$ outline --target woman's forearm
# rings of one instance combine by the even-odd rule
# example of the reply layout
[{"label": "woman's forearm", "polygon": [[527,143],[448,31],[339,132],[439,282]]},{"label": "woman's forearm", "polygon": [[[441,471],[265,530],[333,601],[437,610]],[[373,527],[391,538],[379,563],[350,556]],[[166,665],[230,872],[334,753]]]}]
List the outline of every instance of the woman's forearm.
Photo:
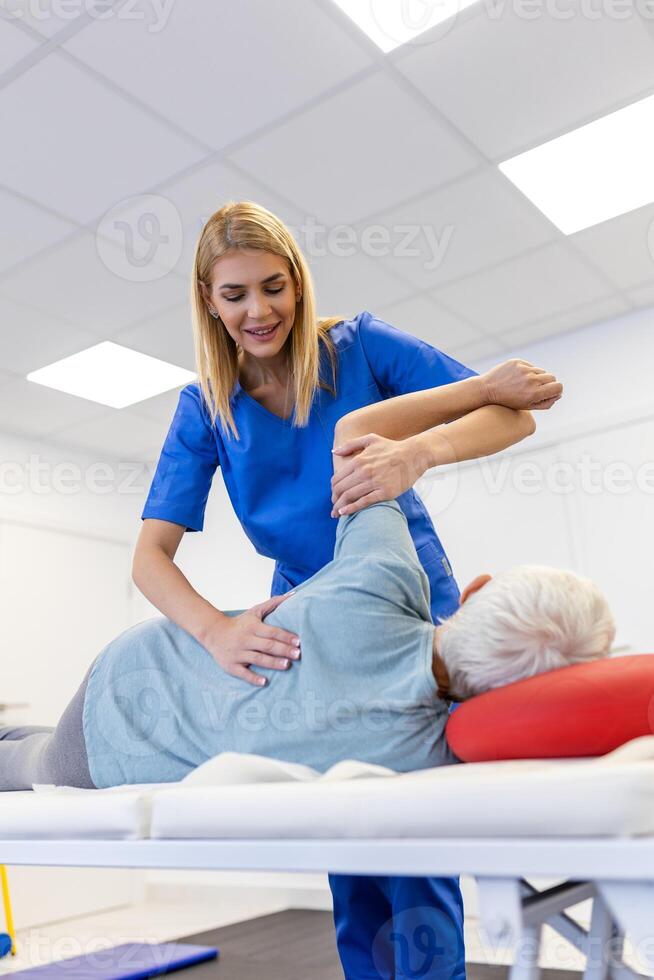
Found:
[{"label": "woman's forearm", "polygon": [[201,643],[206,632],[221,617],[228,620],[223,613],[197,593],[180,569],[171,559],[162,548],[152,546],[146,549],[133,569],[133,580],[145,597],[163,614],[185,630]]},{"label": "woman's forearm", "polygon": [[488,405],[474,411],[446,426],[442,425],[417,435],[411,439],[417,454],[426,460],[426,468],[488,456],[501,451],[521,441],[535,431],[535,422],[529,411],[511,409],[496,405]]}]

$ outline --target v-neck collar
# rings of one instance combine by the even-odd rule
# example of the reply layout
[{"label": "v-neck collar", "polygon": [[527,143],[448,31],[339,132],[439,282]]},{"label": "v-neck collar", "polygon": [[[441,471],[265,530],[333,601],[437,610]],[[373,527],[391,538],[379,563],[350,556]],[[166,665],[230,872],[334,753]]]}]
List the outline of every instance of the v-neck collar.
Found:
[{"label": "v-neck collar", "polygon": [[235,394],[239,394],[250,403],[261,413],[267,417],[287,428],[292,427],[293,411],[288,418],[283,418],[269,410],[245,391],[242,386],[239,379],[237,377],[235,389]]}]

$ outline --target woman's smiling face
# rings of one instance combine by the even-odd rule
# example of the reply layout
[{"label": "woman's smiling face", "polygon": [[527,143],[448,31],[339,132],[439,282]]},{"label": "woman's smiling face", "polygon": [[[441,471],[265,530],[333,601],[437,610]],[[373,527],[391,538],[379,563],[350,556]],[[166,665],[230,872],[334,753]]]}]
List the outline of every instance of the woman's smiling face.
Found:
[{"label": "woman's smiling face", "polygon": [[297,295],[294,283],[285,260],[276,254],[261,250],[239,248],[223,256],[214,263],[212,274],[212,286],[209,303],[218,313],[229,335],[250,356],[267,359],[279,354],[289,335],[295,320]]}]

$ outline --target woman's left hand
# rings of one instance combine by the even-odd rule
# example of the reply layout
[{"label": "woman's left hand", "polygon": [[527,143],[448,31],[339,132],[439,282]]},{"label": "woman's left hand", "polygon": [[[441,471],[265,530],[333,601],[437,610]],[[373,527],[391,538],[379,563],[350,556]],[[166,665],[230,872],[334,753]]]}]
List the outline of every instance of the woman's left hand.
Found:
[{"label": "woman's left hand", "polygon": [[353,457],[332,478],[332,518],[354,513],[373,503],[394,499],[414,485],[429,466],[426,457],[412,438],[396,441],[372,433],[348,441],[332,451],[342,457]]}]

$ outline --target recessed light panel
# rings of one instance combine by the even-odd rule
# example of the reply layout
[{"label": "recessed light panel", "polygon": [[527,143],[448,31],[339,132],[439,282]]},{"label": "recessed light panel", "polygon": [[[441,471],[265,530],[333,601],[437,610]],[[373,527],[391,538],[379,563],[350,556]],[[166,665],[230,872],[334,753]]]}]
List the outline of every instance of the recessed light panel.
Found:
[{"label": "recessed light panel", "polygon": [[571,234],[650,203],[654,201],[654,95],[639,101],[501,163],[498,168],[565,234]]},{"label": "recessed light panel", "polygon": [[177,366],[109,341],[105,341],[87,349],[29,373],[27,380],[114,408],[123,408],[190,382],[196,378],[195,374]]},{"label": "recessed light panel", "polygon": [[443,0],[437,3],[411,2],[407,0],[333,0],[383,52],[387,53],[454,16],[460,11],[478,0]]}]

